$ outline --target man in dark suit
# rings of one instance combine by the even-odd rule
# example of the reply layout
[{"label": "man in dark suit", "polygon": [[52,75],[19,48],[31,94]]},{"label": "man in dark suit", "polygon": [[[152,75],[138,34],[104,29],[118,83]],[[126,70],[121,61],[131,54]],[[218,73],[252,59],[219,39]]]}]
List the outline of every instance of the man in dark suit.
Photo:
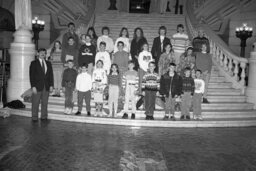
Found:
[{"label": "man in dark suit", "polygon": [[164,51],[164,47],[165,47],[167,43],[170,43],[170,39],[166,37],[166,34],[167,30],[165,26],[161,26],[160,28],[159,26],[159,36],[155,38],[154,37],[153,45],[151,51],[153,58],[155,59],[156,67],[155,71],[159,72],[158,71],[158,62],[161,55]]},{"label": "man in dark suit", "polygon": [[50,62],[45,60],[46,54],[46,49],[39,49],[38,52],[38,59],[35,60],[31,62],[30,67],[29,73],[30,75],[30,82],[33,93],[32,96],[32,121],[38,121],[38,118],[39,104],[41,100],[41,120],[46,122],[48,114],[47,108],[48,104],[49,91],[52,91],[53,87],[53,73],[52,66]]}]

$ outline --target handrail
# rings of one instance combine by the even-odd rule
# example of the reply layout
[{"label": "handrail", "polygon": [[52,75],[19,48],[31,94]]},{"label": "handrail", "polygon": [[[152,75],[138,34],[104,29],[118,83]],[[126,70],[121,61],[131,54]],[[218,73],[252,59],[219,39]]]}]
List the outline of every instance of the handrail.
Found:
[{"label": "handrail", "polygon": [[195,28],[201,27],[204,31],[210,42],[210,52],[213,56],[212,61],[213,59],[213,62],[218,68],[220,72],[228,81],[232,82],[233,88],[240,89],[241,89],[242,94],[244,94],[245,86],[245,75],[246,77],[245,71],[248,63],[248,59],[240,57],[234,54],[232,51],[223,40],[212,31],[207,24],[205,24],[199,23],[195,16],[193,9],[193,5],[191,1],[187,0],[186,3],[186,11],[187,13],[186,18],[186,22],[188,30],[188,31],[192,37],[196,37],[197,35],[197,31]]},{"label": "handrail", "polygon": [[[79,18],[75,21],[74,22],[76,25],[79,24],[76,28],[76,32],[80,38],[81,33],[82,34],[86,34],[88,28],[94,25],[95,19],[95,4],[96,6],[95,0],[88,0],[86,4],[84,4],[88,6],[88,11],[87,14],[89,15],[85,17],[89,19],[88,23],[82,23],[85,21],[83,21]],[[57,39],[53,42],[51,44],[47,50],[47,56],[51,55],[50,54],[51,48],[53,47],[54,43],[54,42],[58,40],[61,42],[62,40],[63,35],[66,33],[67,29],[64,29],[66,30],[62,32]],[[88,2],[89,1],[91,2]]]}]

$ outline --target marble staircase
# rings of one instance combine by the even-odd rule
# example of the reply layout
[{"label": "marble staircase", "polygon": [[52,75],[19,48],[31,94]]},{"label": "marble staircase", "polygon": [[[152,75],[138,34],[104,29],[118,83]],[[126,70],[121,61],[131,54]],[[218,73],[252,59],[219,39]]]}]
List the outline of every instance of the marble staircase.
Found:
[{"label": "marble staircase", "polygon": [[[256,126],[256,110],[253,109],[254,104],[246,102],[246,98],[241,89],[233,89],[231,81],[227,81],[225,75],[222,76],[218,66],[213,66],[211,73],[211,77],[209,85],[208,98],[211,104],[203,104],[202,109],[203,121],[179,121],[180,112],[175,112],[176,121],[163,121],[164,111],[160,106],[156,105],[156,110],[154,115],[155,119],[154,121],[145,120],[145,116],[143,108],[137,111],[135,120],[127,119],[121,119],[123,112],[121,111],[117,114],[117,118],[95,117],[87,117],[84,107],[81,116],[69,115],[64,115],[64,97],[50,97],[48,109],[49,111],[49,119],[97,124],[104,124],[119,125],[141,127],[141,126],[150,127],[233,127]],[[127,27],[130,35],[130,40],[132,40],[134,28],[139,27],[143,28],[144,34],[148,41],[151,49],[154,36],[158,36],[158,29],[161,25],[165,25],[167,28],[167,36],[169,37],[176,32],[176,26],[183,23],[186,28],[185,21],[185,17],[181,15],[169,15],[147,14],[132,14],[113,12],[107,12],[95,15],[95,22],[94,26],[98,35],[101,35],[101,29],[104,25],[110,27],[111,36],[114,40],[117,38],[122,27]],[[11,113],[15,115],[19,115],[29,117],[31,117],[31,103],[26,103],[26,109],[22,110],[12,110]],[[104,113],[108,114],[108,105],[104,104]],[[95,111],[93,99],[91,105],[92,109],[91,112],[93,115]],[[76,104],[74,108],[74,114],[77,110]]]}]

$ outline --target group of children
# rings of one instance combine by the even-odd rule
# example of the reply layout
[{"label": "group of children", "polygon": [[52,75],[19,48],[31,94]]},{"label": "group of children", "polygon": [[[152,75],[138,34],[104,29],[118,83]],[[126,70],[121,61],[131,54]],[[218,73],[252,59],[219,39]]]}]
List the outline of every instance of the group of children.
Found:
[{"label": "group of children", "polygon": [[[123,118],[128,119],[129,106],[131,109],[131,119],[135,119],[139,80],[138,76],[138,72],[134,70],[134,62],[129,60],[128,71],[125,72],[121,78],[117,64],[112,64],[108,77],[103,67],[103,62],[100,60],[97,61],[95,70],[93,72],[92,77],[88,72],[88,65],[84,64],[81,68],[81,72],[76,76],[76,71],[73,67],[73,60],[68,60],[68,68],[64,70],[62,85],[65,89],[65,114],[71,114],[74,105],[73,100],[73,91],[77,91],[78,95],[78,111],[74,114],[81,115],[83,100],[85,100],[86,105],[87,115],[91,116],[91,92],[92,90],[96,109],[95,116],[103,116],[102,107],[103,109],[104,90],[107,85],[108,87],[109,100],[108,98],[109,112],[108,117],[116,117],[117,115],[118,101],[120,96],[124,96],[124,111]],[[175,121],[175,115],[174,117],[176,99],[181,98],[181,119],[190,119],[190,112],[191,104],[193,107],[193,118],[196,119],[202,120],[201,109],[201,100],[205,84],[201,77],[202,71],[197,69],[194,80],[191,76],[191,72],[190,68],[186,68],[184,72],[184,77],[179,76],[176,72],[176,63],[169,63],[169,71],[160,77],[155,71],[156,64],[152,61],[148,63],[148,70],[143,77],[141,87],[144,92],[146,120],[154,120],[155,101],[157,96],[163,96],[165,103],[164,110],[165,108],[165,113],[164,120],[170,119]]]},{"label": "group of children", "polygon": [[[201,112],[201,100],[205,87],[205,83],[202,78],[206,72],[202,71],[200,67],[187,66],[185,65],[178,71],[175,66],[181,67],[179,59],[172,48],[171,40],[165,37],[166,31],[166,27],[162,26],[159,29],[159,38],[161,51],[157,52],[157,43],[153,45],[151,54],[147,41],[141,42],[141,49],[135,57],[129,55],[130,47],[127,28],[123,28],[118,39],[115,44],[109,36],[109,28],[105,27],[102,28],[102,35],[97,40],[94,30],[86,35],[81,36],[82,44],[77,52],[70,50],[72,46],[77,48],[77,38],[68,33],[70,37],[64,36],[67,42],[67,47],[63,48],[60,59],[66,68],[63,73],[61,84],[65,93],[65,114],[71,114],[74,104],[74,94],[77,94],[78,111],[74,114],[81,115],[83,103],[84,99],[86,104],[87,115],[91,116],[91,100],[93,97],[95,104],[95,116],[103,116],[103,106],[107,89],[109,110],[107,117],[117,117],[118,102],[122,99],[124,103],[123,112],[123,119],[128,118],[129,108],[131,109],[131,119],[135,119],[136,111],[138,107],[137,101],[139,97],[143,97],[146,117],[147,120],[154,120],[154,114],[156,98],[160,97],[164,103],[163,105],[165,112],[164,120],[169,119],[174,120],[175,104],[178,99],[181,99],[181,119],[190,119],[189,113],[193,100],[193,107],[194,119],[202,119]],[[186,47],[188,43],[188,39],[184,34],[184,32],[178,24],[178,31],[182,30],[177,36],[173,38],[172,43],[180,48],[179,43]],[[143,32],[136,30],[135,34],[143,37]],[[209,71],[211,66],[207,64],[203,69]],[[201,60],[206,62],[212,59],[208,58]],[[195,66],[195,60],[191,63]],[[191,74],[193,70],[193,79]],[[204,66],[206,64],[201,62]],[[203,56],[198,58],[204,58]]]}]

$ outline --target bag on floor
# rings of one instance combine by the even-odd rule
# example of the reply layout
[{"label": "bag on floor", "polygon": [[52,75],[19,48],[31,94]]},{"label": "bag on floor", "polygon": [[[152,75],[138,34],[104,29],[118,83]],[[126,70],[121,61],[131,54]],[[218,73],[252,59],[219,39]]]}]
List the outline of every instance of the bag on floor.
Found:
[{"label": "bag on floor", "polygon": [[14,109],[21,109],[25,108],[25,105],[19,100],[16,100],[9,102],[4,105],[4,108],[7,107]]}]

